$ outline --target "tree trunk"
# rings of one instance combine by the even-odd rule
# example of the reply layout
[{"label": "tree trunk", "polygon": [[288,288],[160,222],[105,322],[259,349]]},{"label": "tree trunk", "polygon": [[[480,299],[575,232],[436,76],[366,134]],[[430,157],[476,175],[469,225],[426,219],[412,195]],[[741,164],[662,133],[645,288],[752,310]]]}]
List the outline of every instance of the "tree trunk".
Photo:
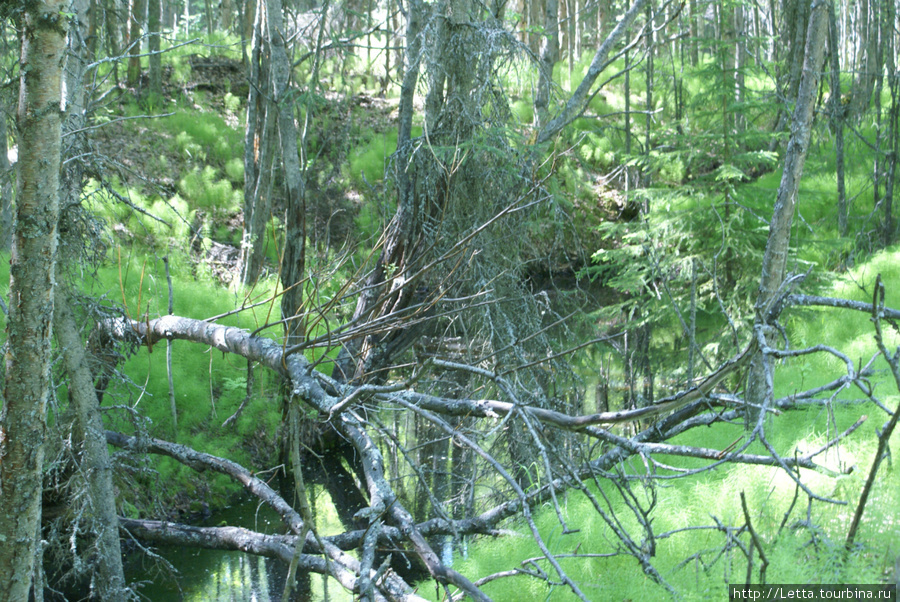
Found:
[{"label": "tree trunk", "polygon": [[877,74],[882,66],[878,61],[878,27],[879,7],[878,0],[860,0],[860,15],[858,23],[860,53],[857,63],[857,77],[853,87],[851,106],[851,115],[858,117],[868,109],[872,96]]},{"label": "tree trunk", "polygon": [[830,118],[835,136],[836,175],[838,199],[838,218],[839,232],[842,237],[847,236],[849,212],[845,184],[843,123],[844,115],[844,109],[841,100],[841,94],[838,34],[834,0],[829,3],[828,13],[829,25],[830,67]]},{"label": "tree trunk", "polygon": [[697,0],[690,0],[689,5],[690,11],[689,24],[690,40],[689,44],[690,48],[690,58],[691,66],[696,67],[699,63],[699,42],[698,38],[699,34],[698,27],[698,23],[701,16],[698,11],[698,4]]},{"label": "tree trunk", "polygon": [[554,67],[559,59],[559,53],[558,0],[546,0],[543,25],[545,33],[541,42],[539,77],[534,102],[534,127],[539,130],[547,121],[549,114],[549,106],[550,94],[553,83],[552,75]]},{"label": "tree trunk", "polygon": [[127,85],[131,87],[136,87],[140,84],[141,68],[141,60],[139,55],[141,54],[141,26],[144,22],[145,13],[147,12],[147,0],[132,0],[132,10],[130,19],[129,42],[129,57],[127,75]]},{"label": "tree trunk", "polygon": [[543,43],[542,36],[537,33],[539,27],[544,27],[544,17],[546,11],[542,10],[545,6],[545,0],[526,0],[528,8],[528,24],[529,28],[528,41],[529,48],[534,54],[538,54]]},{"label": "tree trunk", "polygon": [[[103,8],[105,20],[107,56],[119,56],[121,53],[119,42],[119,26],[116,11],[117,9],[115,0],[104,0]],[[113,71],[114,79],[117,85],[119,84],[118,73],[118,61],[113,63]]]},{"label": "tree trunk", "polygon": [[219,7],[219,16],[218,14],[219,25],[222,31],[230,34],[234,20],[235,6],[235,0],[223,0]]},{"label": "tree trunk", "polygon": [[[6,101],[8,96],[3,94],[0,98],[0,250],[9,251],[12,245],[13,231],[13,196],[12,183],[13,171],[8,158],[8,142],[9,138],[7,120],[7,110],[9,106]],[[0,26],[0,37],[6,37],[1,24]]]},{"label": "tree trunk", "polygon": [[[397,175],[397,187],[399,202],[397,213],[388,227],[382,252],[371,275],[366,279],[364,290],[360,293],[352,320],[357,320],[373,311],[379,300],[381,289],[385,284],[387,266],[400,266],[410,232],[413,227],[412,221],[414,215],[412,186],[413,176],[405,169],[399,169]],[[410,154],[414,95],[418,79],[422,54],[422,42],[420,34],[425,16],[425,7],[421,0],[411,0],[408,8],[406,38],[407,48],[404,54],[404,70],[398,112],[398,162],[405,165],[410,161]],[[332,376],[343,383],[362,375],[366,358],[362,356],[365,340],[350,340],[345,344],[335,364]],[[400,307],[405,300],[398,298],[392,307]],[[391,308],[386,306],[381,311],[389,312]],[[398,295],[406,296],[402,289]],[[429,118],[426,114],[426,124]]]},{"label": "tree trunk", "polygon": [[18,191],[16,207],[16,222],[11,261],[5,393],[0,421],[0,559],[0,601],[20,602],[28,599],[34,572],[36,536],[40,519],[46,409],[50,390],[51,333],[54,299],[53,290],[56,259],[59,206],[59,175],[61,144],[61,116],[62,72],[67,32],[66,3],[59,0],[37,0],[24,4],[20,19],[22,72],[18,115],[19,141]]},{"label": "tree trunk", "polygon": [[246,286],[253,285],[259,276],[263,262],[266,237],[266,226],[271,215],[271,181],[276,130],[275,111],[271,97],[267,92],[270,88],[270,72],[264,49],[265,41],[266,1],[259,1],[256,7],[256,16],[253,28],[249,78],[250,82],[244,148],[244,209],[240,269],[241,283]]},{"label": "tree trunk", "polygon": [[883,203],[884,207],[883,242],[885,247],[892,245],[895,239],[895,221],[892,211],[894,191],[894,182],[898,158],[898,152],[900,152],[900,122],[900,76],[896,73],[892,72],[890,79],[891,107],[889,115],[889,129],[888,134],[890,142],[887,160],[888,162]]},{"label": "tree trunk", "polygon": [[94,384],[74,315],[63,295],[57,295],[54,322],[54,326],[68,376],[68,391],[74,410],[77,444],[80,448],[79,461],[80,472],[86,476],[89,495],[90,532],[96,537],[98,554],[89,560],[96,563],[97,593],[101,600],[117,601],[130,599],[123,572],[111,461],[108,453],[105,434]]},{"label": "tree trunk", "polygon": [[[305,213],[305,185],[300,160],[297,141],[297,131],[294,120],[294,107],[289,91],[291,67],[285,44],[282,8],[281,0],[266,0],[267,30],[266,41],[268,46],[272,87],[272,98],[276,112],[286,193],[286,213],[284,249],[281,270],[281,280],[284,291],[281,306],[287,345],[291,346],[305,337],[303,319],[290,319],[300,312],[303,301],[303,281],[305,269],[305,248],[306,236]],[[327,9],[327,1],[323,6],[322,23],[320,27],[319,46]],[[311,85],[317,85],[317,74],[312,74]]]},{"label": "tree trunk", "polygon": [[[762,272],[756,305],[757,315],[755,330],[760,331],[768,326],[768,312],[770,304],[776,300],[785,277],[796,197],[810,141],[813,114],[823,63],[827,21],[826,6],[822,1],[815,5],[810,19],[806,42],[805,61],[795,109],[791,121],[791,134],[786,153],[782,178],[777,194],[762,266]],[[748,402],[757,406],[748,410],[751,427],[759,420],[761,407],[770,400],[772,395],[771,364],[769,356],[758,351],[751,359],[746,395]]]},{"label": "tree trunk", "polygon": [[161,63],[162,59],[160,52],[161,47],[160,43],[161,19],[161,0],[147,0],[149,4],[148,7],[148,28],[149,32],[148,49],[150,54],[149,59],[149,91],[151,95],[158,96],[162,96],[162,67]]},{"label": "tree trunk", "polygon": [[579,116],[584,110],[590,90],[602,71],[606,67],[608,57],[611,50],[624,36],[637,16],[642,11],[649,0],[635,0],[631,6],[597,50],[589,66],[585,77],[573,93],[562,111],[547,123],[539,132],[536,139],[537,145],[548,141]]},{"label": "tree trunk", "polygon": [[791,58],[787,97],[790,102],[797,99],[806,46],[807,24],[810,16],[808,12],[809,0],[792,0],[794,13],[787,29],[791,36],[789,42],[788,51]]}]

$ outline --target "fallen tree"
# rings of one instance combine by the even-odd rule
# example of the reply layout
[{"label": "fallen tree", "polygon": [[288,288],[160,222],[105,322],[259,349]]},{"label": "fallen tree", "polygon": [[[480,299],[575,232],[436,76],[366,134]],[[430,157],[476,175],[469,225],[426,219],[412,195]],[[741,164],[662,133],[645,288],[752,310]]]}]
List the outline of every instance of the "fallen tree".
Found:
[{"label": "fallen tree", "polygon": [[[525,521],[556,575],[545,579],[565,583],[575,594],[587,599],[547,546],[533,520],[534,509],[547,502],[557,507],[556,496],[571,488],[593,497],[586,484],[609,478],[626,491],[631,480],[657,474],[652,469],[643,477],[621,469],[630,457],[639,457],[651,466],[660,466],[654,456],[686,456],[710,461],[702,468],[684,472],[682,477],[732,462],[781,467],[812,500],[835,502],[810,490],[802,481],[800,469],[835,473],[814,459],[856,430],[865,417],[815,451],[785,458],[767,443],[763,425],[746,433],[728,450],[669,443],[670,439],[697,428],[725,422],[741,429],[748,409],[741,398],[723,387],[728,377],[740,376],[750,355],[757,351],[775,358],[797,357],[813,353],[830,353],[846,359],[847,374],[823,386],[780,399],[770,399],[758,410],[774,415],[813,403],[826,404],[834,391],[853,384],[870,400],[874,396],[867,382],[871,364],[859,369],[840,351],[821,345],[799,350],[785,351],[751,345],[691,388],[639,410],[574,416],[522,403],[509,383],[482,367],[441,360],[432,362],[443,369],[471,372],[492,383],[506,400],[479,398],[449,398],[421,393],[393,382],[382,386],[341,384],[316,369],[299,353],[287,353],[280,343],[237,328],[171,315],[148,321],[106,320],[99,327],[114,338],[133,341],[151,347],[165,340],[181,339],[243,357],[284,376],[293,395],[292,403],[304,404],[351,443],[363,466],[368,507],[359,515],[368,528],[327,535],[305,531],[301,516],[274,490],[237,463],[158,439],[107,432],[107,442],[126,449],[166,455],[198,471],[212,470],[226,474],[280,515],[290,534],[273,536],[233,527],[201,528],[156,521],[121,519],[123,527],[136,537],[158,543],[239,550],[296,563],[303,570],[330,575],[352,592],[378,599],[416,599],[413,588],[390,569],[389,558],[379,567],[370,564],[378,546],[405,549],[419,557],[433,579],[477,599],[488,599],[472,581],[446,565],[429,542],[435,538],[501,534],[502,522],[515,516]],[[385,438],[378,427],[377,410],[392,407],[415,413],[436,426],[457,445],[471,449],[505,486],[501,501],[476,513],[458,518],[444,516],[416,523],[385,473]],[[544,469],[538,485],[525,490],[516,483],[505,460],[490,451],[491,440],[502,436],[501,426],[512,421],[530,432]],[[649,508],[632,508],[644,528],[643,540],[621,528],[615,530],[625,550],[639,562],[646,573],[665,587],[665,579],[653,568]],[[881,319],[900,315],[885,307],[878,314],[871,304],[785,294],[779,306],[816,305],[867,311]],[[561,433],[569,446],[594,440],[604,444],[601,454],[576,462],[559,454]],[[650,417],[654,420],[630,437],[615,428],[627,421],[632,424]],[[762,441],[770,453],[762,455],[744,451],[755,441]],[[370,560],[367,566],[346,553],[349,549]],[[450,422],[463,416],[469,421],[465,430]],[[617,521],[599,509],[600,515],[613,524]],[[368,577],[361,586],[361,571]]]}]

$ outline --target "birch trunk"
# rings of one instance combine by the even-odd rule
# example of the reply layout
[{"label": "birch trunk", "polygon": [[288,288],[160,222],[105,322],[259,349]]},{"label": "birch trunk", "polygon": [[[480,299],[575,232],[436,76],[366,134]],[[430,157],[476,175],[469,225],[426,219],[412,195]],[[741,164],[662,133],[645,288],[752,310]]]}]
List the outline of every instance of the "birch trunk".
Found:
[{"label": "birch trunk", "polygon": [[42,477],[46,412],[50,389],[51,332],[59,207],[62,69],[66,48],[67,19],[63,14],[68,4],[59,0],[38,0],[22,4],[21,29],[21,78],[18,116],[19,148],[17,215],[11,258],[9,313],[7,330],[9,347],[6,356],[6,383],[0,423],[0,573],[0,601],[20,601],[28,599],[34,573],[36,542],[41,512]]}]

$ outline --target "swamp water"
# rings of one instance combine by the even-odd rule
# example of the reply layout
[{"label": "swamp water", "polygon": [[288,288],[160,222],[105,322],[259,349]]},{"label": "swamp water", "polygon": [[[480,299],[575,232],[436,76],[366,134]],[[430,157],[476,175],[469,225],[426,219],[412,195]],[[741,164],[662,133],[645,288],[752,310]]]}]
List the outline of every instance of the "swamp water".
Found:
[{"label": "swamp water", "polygon": [[[241,552],[158,546],[152,548],[165,562],[138,550],[129,553],[125,559],[126,580],[134,585],[140,584],[138,591],[141,597],[152,602],[219,602],[276,602],[281,600],[288,568],[283,562]],[[266,506],[260,506],[257,500],[246,499],[199,522],[195,526],[215,526],[226,525],[241,526],[267,534],[283,532],[283,525],[278,516]],[[327,582],[320,575],[308,575],[299,579],[290,598],[291,602],[311,602],[325,600],[336,602],[352,601],[352,597],[334,581]],[[165,566],[169,564],[177,573]]]}]

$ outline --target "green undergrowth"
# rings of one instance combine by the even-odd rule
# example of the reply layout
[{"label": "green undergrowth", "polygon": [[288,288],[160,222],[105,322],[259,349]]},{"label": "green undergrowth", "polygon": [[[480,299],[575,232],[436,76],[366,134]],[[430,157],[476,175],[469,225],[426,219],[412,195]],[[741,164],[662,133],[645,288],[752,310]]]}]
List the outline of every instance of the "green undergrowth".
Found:
[{"label": "green undergrowth", "polygon": [[[712,527],[719,523],[736,527],[745,523],[739,494],[744,491],[755,530],[761,535],[769,562],[766,577],[767,583],[876,583],[884,580],[885,555],[890,553],[900,530],[890,510],[899,499],[896,475],[882,481],[874,493],[860,539],[866,545],[843,559],[842,545],[850,517],[849,508],[815,505],[811,518],[815,528],[798,526],[807,517],[804,495],[796,502],[794,482],[776,469],[736,467],[674,483],[663,481],[658,489],[652,524],[657,535],[675,532],[656,541],[656,554],[650,561],[668,583],[687,600],[722,600],[728,583],[744,583],[747,561],[737,548],[720,555],[727,538],[715,528],[679,531],[689,525]],[[589,600],[644,600],[668,598],[663,589],[642,573],[635,558],[624,555],[615,557],[559,558],[560,566],[577,581]],[[616,535],[598,516],[592,503],[582,493],[571,493],[560,500],[563,514],[572,533],[563,534],[553,509],[547,505],[538,512],[536,522],[549,550],[555,554],[609,555],[618,549]],[[558,581],[557,575],[523,526],[517,526],[516,534],[494,539],[482,539],[469,548],[471,556],[454,566],[473,580],[514,567],[531,570],[529,559]],[[485,593],[495,600],[577,600],[565,586],[550,586],[524,575],[494,581],[484,586]],[[806,473],[804,478],[824,494],[855,502],[857,487]],[[604,494],[609,497],[622,524],[641,544],[640,530],[613,487],[604,484]],[[594,485],[588,489],[609,512]],[[872,449],[861,449],[868,458]],[[639,492],[639,497],[645,505],[648,500]],[[754,567],[759,571],[758,555]]]},{"label": "green undergrowth", "polygon": [[[224,457],[248,467],[267,467],[277,464],[277,435],[281,420],[280,380],[265,368],[255,367],[252,398],[234,424],[224,429],[221,424],[236,411],[247,395],[247,361],[188,341],[172,341],[172,371],[178,423],[177,433],[173,428],[166,361],[166,343],[158,342],[152,349],[138,347],[117,367],[125,379],[116,379],[104,397],[104,406],[127,406],[133,410],[107,410],[103,416],[108,428],[135,435],[135,416],[140,416],[140,427],[151,436],[184,444],[202,452]],[[117,258],[97,271],[97,277],[84,283],[80,292],[135,320],[144,321],[168,314],[168,289],[163,261],[121,251]],[[150,472],[142,472],[134,495],[121,496],[122,512],[132,516],[155,516],[155,496],[163,491],[178,492],[177,500],[164,499],[165,512],[176,510],[191,513],[206,507],[224,507],[237,491],[232,480],[222,475],[206,473],[202,476],[168,457],[150,456]],[[170,262],[174,295],[174,314],[185,317],[207,319],[273,296],[272,280],[260,281],[252,292],[234,292],[191,277],[189,261],[175,257]],[[279,317],[278,301],[222,318],[216,323],[253,330]],[[8,261],[3,260],[0,265],[4,299],[8,298]],[[56,393],[57,400],[66,399],[63,385]],[[263,331],[261,336],[280,333],[280,328]],[[51,422],[58,410],[51,409]]]},{"label": "green undergrowth", "polygon": [[[361,132],[361,139],[357,147],[350,153],[349,164],[349,178],[354,185],[363,189],[367,186],[371,186],[384,181],[390,159],[397,148],[398,132],[394,129],[379,133],[369,131]],[[411,134],[413,138],[423,135],[423,129],[419,126],[413,126]]]},{"label": "green undergrowth", "polygon": [[[223,429],[222,423],[236,411],[247,395],[247,360],[186,341],[172,341],[172,371],[178,424],[175,432],[170,407],[165,343],[160,342],[151,349],[140,347],[119,367],[134,385],[117,387],[118,403],[128,404],[146,419],[145,426],[151,436],[186,444],[199,451],[230,459],[246,466],[268,466],[272,464],[281,413],[278,379],[264,368],[255,368],[252,399],[232,426]],[[124,308],[130,318],[143,321],[168,314],[168,290],[162,261],[133,257],[121,259],[121,264],[103,268],[89,292],[93,295],[102,294]],[[172,264],[175,315],[203,320],[226,313],[272,293],[271,284],[260,284],[251,298],[184,276],[183,266]],[[224,476],[208,474],[201,478],[192,470],[168,458],[158,457],[152,460],[160,483],[179,484],[172,490],[184,492],[178,501],[191,500],[194,505],[204,501],[213,507],[225,505],[235,491],[233,482]],[[254,330],[279,314],[277,307],[266,305],[217,320],[219,324]],[[130,433],[130,415],[114,414],[108,418],[117,428]],[[142,512],[136,506],[131,512]]]},{"label": "green undergrowth", "polygon": [[[177,432],[174,427],[170,406],[165,343],[159,342],[151,349],[140,347],[120,368],[132,385],[119,385],[116,390],[121,399],[116,402],[132,406],[145,420],[145,427],[151,436],[185,444],[197,450],[232,460],[247,467],[269,467],[277,463],[278,435],[282,419],[281,380],[265,367],[254,367],[251,398],[239,418],[227,428],[221,425],[236,412],[247,396],[248,364],[244,359],[187,341],[173,341],[172,346],[172,374],[177,411]],[[170,260],[174,296],[173,314],[189,318],[207,319],[243,308],[247,309],[215,320],[217,324],[239,327],[266,337],[277,337],[281,335],[279,299],[272,297],[276,291],[276,277],[263,278],[251,289],[228,289],[191,276],[192,262],[182,255],[173,254]],[[93,297],[103,297],[120,306],[128,317],[141,321],[151,320],[168,313],[168,287],[162,260],[121,251],[111,264],[99,270],[97,279],[86,292]],[[156,456],[152,463],[160,483],[178,483],[175,491],[183,492],[175,506],[183,510],[182,501],[189,500],[187,510],[204,501],[214,508],[226,505],[236,489],[232,480],[222,475],[208,474],[199,478],[196,472],[168,458]],[[307,285],[307,297],[320,303],[336,293],[344,278],[337,274],[319,274],[317,285]],[[133,431],[129,414],[114,414],[108,418],[117,428],[129,433]],[[325,321],[309,325],[310,338],[325,333]],[[311,361],[319,360],[325,350],[311,349],[306,354]],[[317,255],[310,255],[310,269],[316,273]],[[125,508],[133,513],[141,513],[145,509],[138,505]],[[260,329],[274,322],[277,326]],[[147,491],[155,490],[150,482]]]},{"label": "green undergrowth", "polygon": [[162,129],[174,137],[176,147],[184,154],[186,159],[223,166],[230,160],[240,156],[243,143],[243,135],[239,129],[229,126],[221,116],[209,111],[189,111],[179,110],[172,115],[159,120]]},{"label": "green undergrowth", "polygon": [[[789,310],[787,325],[797,347],[819,344],[829,345],[844,352],[857,369],[867,364],[876,351],[874,340],[875,330],[869,313],[836,308],[819,307],[815,308],[798,308]],[[872,304],[876,279],[880,275],[885,287],[885,302],[887,307],[900,308],[900,247],[895,246],[878,253],[856,268],[835,277],[832,282],[821,290],[822,295],[849,299]],[[789,361],[798,367],[794,380],[784,381],[779,388],[780,395],[789,395],[796,389],[804,389],[824,384],[847,372],[844,361],[833,355],[822,353]],[[884,382],[876,390],[876,394],[891,405],[890,400],[896,398],[897,394],[884,361],[878,361],[871,367],[875,372],[875,382]],[[882,327],[888,351],[894,349],[900,341],[900,337],[894,327],[885,322]],[[851,385],[840,392],[840,398],[853,399],[861,397],[860,391]]]},{"label": "green undergrowth", "polygon": [[[900,477],[890,462],[882,464],[853,549],[846,555],[842,546],[877,447],[876,432],[889,417],[872,405],[857,403],[863,396],[851,386],[841,391],[832,403],[790,411],[768,420],[767,439],[785,457],[815,452],[866,414],[869,418],[854,434],[815,459],[826,471],[801,470],[802,481],[816,494],[846,504],[810,503],[808,497],[782,469],[728,464],[688,478],[657,481],[656,504],[651,516],[657,538],[653,566],[686,600],[721,600],[728,584],[745,582],[748,561],[736,547],[720,555],[727,541],[722,531],[715,528],[684,530],[687,526],[744,525],[740,494],[745,494],[753,527],[759,534],[769,561],[766,583],[882,583],[889,577],[900,538],[900,524],[894,511],[900,501]],[[783,320],[794,347],[823,343],[844,351],[856,367],[866,364],[876,350],[870,315],[848,309],[788,309]],[[617,538],[582,492],[571,492],[561,497],[563,514],[572,533],[564,535],[550,503],[534,509],[539,530],[552,554],[612,554],[620,548]],[[589,600],[657,599],[666,592],[647,577],[633,557],[559,558],[560,564],[578,583]],[[469,547],[469,557],[454,566],[473,580],[518,566],[525,570],[534,568],[529,559],[557,581],[556,575],[522,522],[512,522],[513,535],[479,539]],[[900,248],[894,247],[871,257],[867,262],[811,292],[870,302],[877,273],[886,284],[886,306],[900,308]],[[822,353],[777,362],[775,375],[776,397],[827,383],[847,373],[843,362],[830,355]],[[485,584],[484,591],[495,600],[575,600],[575,596],[564,586],[551,586],[523,574]],[[718,425],[684,433],[670,443],[726,450],[745,437],[742,425]],[[611,502],[608,507],[594,484],[588,486],[606,512],[612,510],[640,545],[641,529],[618,493],[607,481],[599,484]],[[870,378],[879,399],[889,408],[897,408],[900,396],[884,361],[878,361]],[[683,469],[698,469],[711,463],[705,460],[659,455],[657,461]],[[888,350],[900,344],[900,336],[885,323]],[[623,471],[642,475],[642,463],[625,463]],[[650,501],[635,482],[638,497],[646,508]],[[766,454],[761,444],[754,444],[746,453]],[[753,582],[758,582],[760,561],[755,555]],[[892,448],[900,444],[900,433],[893,433]],[[750,546],[746,533],[740,540]],[[673,474],[660,469],[662,477]]]},{"label": "green undergrowth", "polygon": [[[720,555],[727,542],[724,533],[714,527],[718,523],[737,527],[745,523],[739,494],[745,494],[754,529],[760,534],[769,563],[765,579],[769,583],[883,583],[893,563],[900,526],[893,511],[900,499],[900,481],[895,471],[884,467],[868,504],[855,549],[844,557],[843,544],[857,499],[875,450],[874,438],[867,432],[818,460],[834,468],[843,463],[858,467],[854,474],[836,477],[802,470],[803,482],[818,494],[849,503],[844,507],[816,502],[807,521],[807,499],[789,476],[779,469],[726,465],[711,472],[677,481],[659,481],[652,518],[657,540],[652,564],[669,584],[687,600],[723,600],[728,583],[744,583],[748,561],[735,547]],[[536,510],[538,528],[552,554],[610,555],[619,549],[616,535],[598,515],[591,501],[579,491],[562,496],[563,515],[572,533],[564,534],[549,503]],[[559,558],[560,565],[575,579],[589,600],[656,599],[666,596],[665,591],[642,572],[635,558],[624,555],[615,557]],[[454,566],[473,580],[514,567],[530,570],[532,561],[558,581],[556,574],[532,539],[525,524],[515,523],[513,534],[493,539],[479,539],[469,547],[470,556]],[[491,582],[483,590],[495,600],[577,600],[565,586],[548,587],[544,582],[524,575]],[[680,442],[723,449],[742,434],[735,427],[717,427],[704,430],[700,441],[695,433]],[[613,487],[604,482],[604,491],[623,527],[641,543],[641,530]],[[820,448],[826,441],[824,416],[817,431],[794,440],[801,453]],[[658,456],[659,461],[682,467],[695,467],[700,462],[685,462],[680,458]],[[593,484],[588,489],[598,499],[605,512],[611,512]],[[851,416],[838,416],[838,429],[852,422]],[[776,429],[803,433],[779,421]],[[759,558],[755,557],[753,582],[758,582]],[[639,491],[638,496],[646,507],[650,499]],[[795,437],[786,434],[776,444]],[[700,529],[684,530],[689,526],[704,526]],[[744,534],[741,539],[748,546],[749,538]],[[894,436],[893,445],[900,443],[900,437]]]}]

